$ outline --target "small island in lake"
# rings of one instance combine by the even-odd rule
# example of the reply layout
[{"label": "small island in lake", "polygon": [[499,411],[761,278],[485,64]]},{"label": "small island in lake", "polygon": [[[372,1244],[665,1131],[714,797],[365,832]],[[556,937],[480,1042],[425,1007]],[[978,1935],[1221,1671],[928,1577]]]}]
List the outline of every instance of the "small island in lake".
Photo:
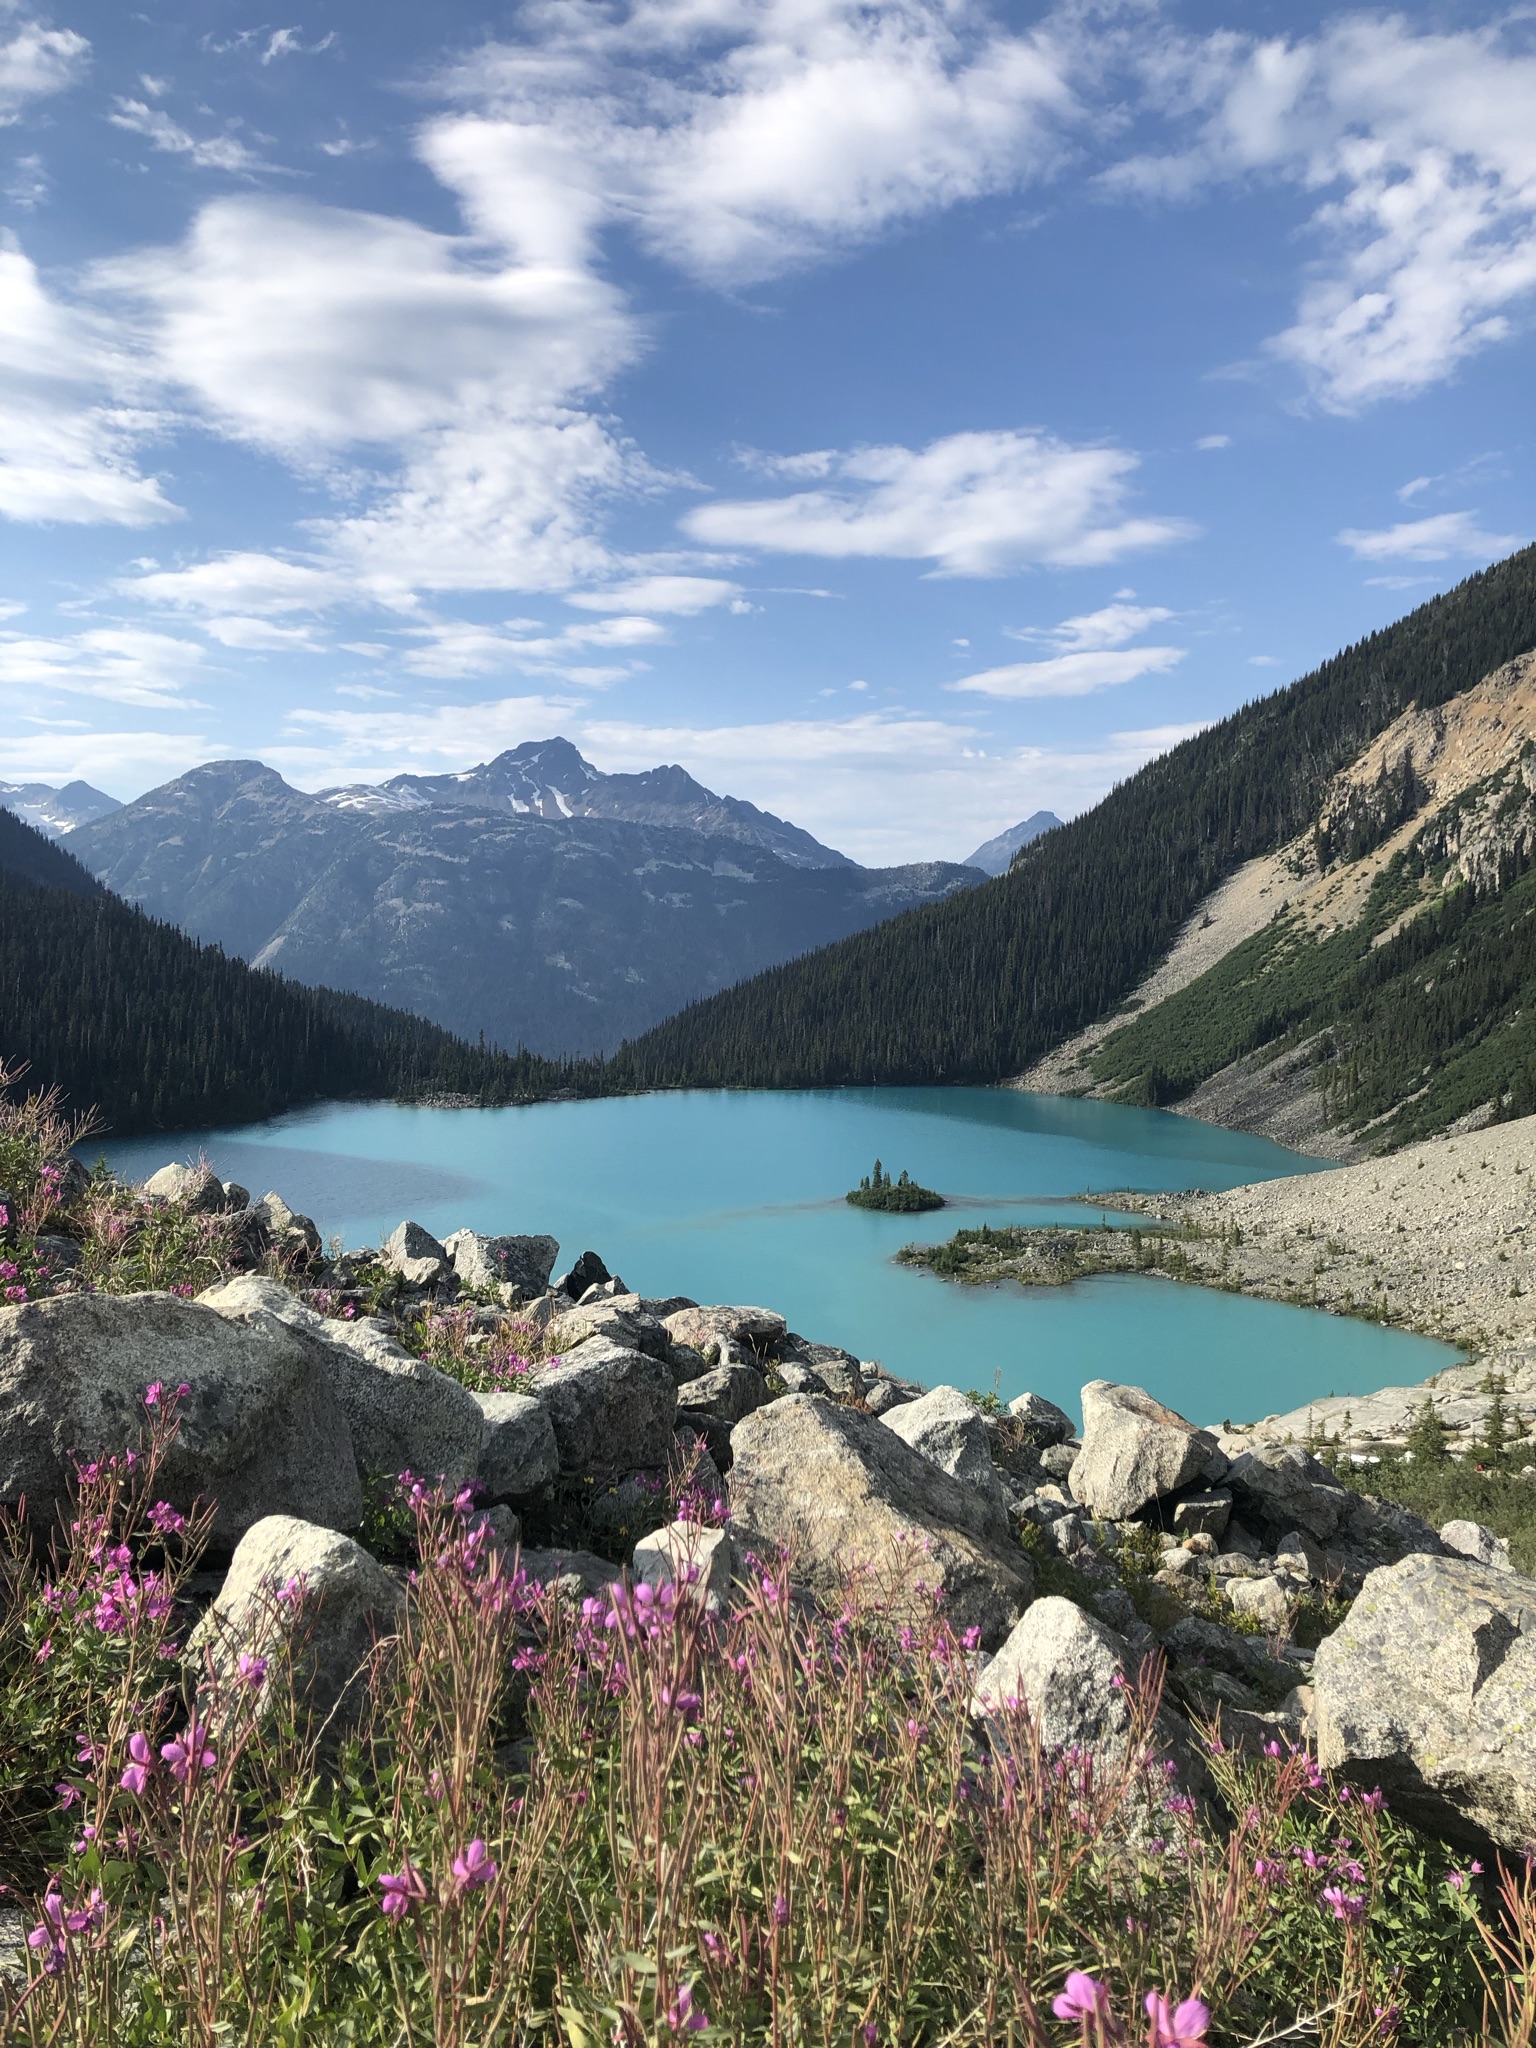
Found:
[{"label": "small island in lake", "polygon": [[858,1188],[850,1191],[846,1197],[847,1203],[864,1208],[904,1213],[912,1213],[937,1209],[947,1206],[943,1196],[912,1181],[905,1169],[895,1181],[883,1171],[882,1162],[877,1158],[872,1175],[863,1177]]}]

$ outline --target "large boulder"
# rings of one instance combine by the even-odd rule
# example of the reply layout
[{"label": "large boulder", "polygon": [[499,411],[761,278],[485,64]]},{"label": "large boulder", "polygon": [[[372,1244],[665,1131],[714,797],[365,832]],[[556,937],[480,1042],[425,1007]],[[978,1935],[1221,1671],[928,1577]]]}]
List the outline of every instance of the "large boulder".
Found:
[{"label": "large boulder", "polygon": [[657,1590],[670,1584],[691,1588],[710,1613],[721,1614],[729,1607],[736,1566],[735,1546],[727,1530],[679,1521],[657,1530],[638,1541],[633,1554],[632,1569],[635,1582],[650,1585]]},{"label": "large boulder", "polygon": [[1119,1520],[1134,1517],[1161,1499],[1203,1477],[1220,1454],[1214,1436],[1194,1426],[1141,1389],[1098,1380],[1082,1387],[1083,1424],[1082,1447],[1071,1467],[1069,1484],[1074,1497],[1101,1519]]},{"label": "large boulder", "polygon": [[919,1613],[941,1592],[946,1616],[957,1630],[978,1627],[985,1644],[999,1641],[1032,1597],[1033,1571],[1020,1550],[998,1540],[994,1507],[907,1445],[885,1423],[819,1396],[788,1395],[744,1419],[732,1432],[731,1508],[737,1544],[768,1555],[786,1547],[797,1579],[834,1598],[851,1572],[867,1572],[876,1591],[899,1613]]},{"label": "large boulder", "polygon": [[1315,1725],[1319,1760],[1363,1783],[1380,1784],[1401,1817],[1450,1839],[1476,1845],[1484,1840],[1521,1853],[1536,1839],[1536,1581],[1462,1558],[1415,1555],[1371,1573],[1345,1620],[1317,1649],[1313,1668]]},{"label": "large boulder", "polygon": [[[1012,1707],[1027,1708],[1046,1751],[1081,1749],[1092,1754],[1098,1772],[1115,1772],[1126,1766],[1128,1744],[1134,1731],[1133,1690],[1141,1669],[1123,1636],[1067,1599],[1048,1595],[1034,1603],[978,1677],[972,1691],[972,1712],[993,1719]],[[1161,1706],[1152,1730],[1153,1743],[1176,1759],[1188,1790],[1199,1791],[1205,1777],[1191,1746],[1188,1727],[1170,1706]]]},{"label": "large boulder", "polygon": [[218,1503],[212,1536],[218,1546],[233,1545],[261,1516],[280,1511],[331,1527],[355,1527],[363,1512],[353,1442],[344,1411],[326,1377],[316,1371],[313,1347],[262,1306],[234,1325],[207,1306],[162,1293],[57,1296],[0,1310],[0,1501],[13,1505],[23,1494],[43,1526],[64,1502],[72,1452],[89,1459],[136,1446],[146,1416],[142,1398],[151,1382],[190,1387],[159,1481],[164,1497],[185,1511],[197,1496]]},{"label": "large boulder", "polygon": [[1075,1426],[1071,1417],[1058,1406],[1037,1393],[1025,1392],[1008,1403],[1008,1411],[1023,1427],[1035,1448],[1044,1449],[1066,1443],[1075,1436]]},{"label": "large boulder", "polygon": [[1341,1529],[1357,1496],[1337,1482],[1316,1457],[1297,1445],[1259,1447],[1235,1458],[1224,1482],[1233,1493],[1238,1512],[1257,1526],[1270,1528],[1276,1535],[1297,1527],[1326,1544]]},{"label": "large boulder", "polygon": [[735,1363],[717,1367],[678,1386],[677,1397],[679,1408],[693,1415],[703,1415],[730,1427],[768,1402],[769,1394],[763,1374],[754,1367],[743,1363]]},{"label": "large boulder", "polygon": [[527,1299],[541,1294],[547,1286],[559,1247],[557,1239],[547,1236],[510,1235],[488,1236],[462,1228],[443,1239],[443,1247],[461,1284],[479,1292],[505,1285],[516,1286]]},{"label": "large boulder", "polygon": [[144,1182],[144,1193],[152,1198],[176,1205],[190,1214],[222,1212],[228,1205],[224,1187],[206,1164],[196,1166],[172,1162],[161,1168]]},{"label": "large boulder", "polygon": [[369,1320],[350,1322],[320,1316],[276,1281],[246,1274],[206,1291],[198,1300],[236,1324],[271,1314],[311,1345],[312,1369],[323,1375],[346,1417],[359,1470],[391,1478],[405,1470],[456,1488],[476,1477],[484,1422],[476,1397],[462,1385],[405,1352],[381,1326]]},{"label": "large boulder", "polygon": [[1007,1532],[1006,1497],[991,1451],[989,1429],[975,1405],[956,1388],[944,1384],[915,1400],[894,1407],[881,1414],[882,1424],[919,1453],[995,1508],[994,1531],[1000,1538]]},{"label": "large boulder", "polygon": [[382,1254],[385,1265],[402,1279],[408,1287],[424,1289],[435,1286],[449,1275],[450,1267],[449,1254],[443,1245],[422,1226],[411,1220],[401,1222],[383,1243]]},{"label": "large boulder", "polygon": [[322,1240],[317,1226],[311,1218],[293,1210],[279,1194],[269,1190],[250,1208],[252,1222],[276,1251],[301,1265],[319,1258],[322,1248]]},{"label": "large boulder", "polygon": [[549,1349],[565,1357],[593,1339],[604,1338],[623,1349],[639,1350],[671,1362],[675,1348],[662,1322],[644,1309],[636,1295],[603,1298],[581,1306],[573,1306],[549,1319],[544,1336]]},{"label": "large boulder", "polygon": [[677,1399],[672,1372],[663,1362],[598,1338],[578,1349],[572,1356],[536,1373],[527,1391],[545,1408],[553,1429],[562,1475],[606,1477],[622,1472],[666,1467],[671,1452]]},{"label": "large boulder", "polygon": [[259,1520],[246,1532],[234,1554],[222,1588],[188,1641],[187,1660],[200,1683],[212,1679],[227,1698],[240,1690],[239,1656],[276,1660],[288,1648],[294,1657],[295,1696],[316,1722],[350,1720],[364,1699],[366,1668],[376,1641],[394,1631],[404,1599],[400,1587],[369,1553],[349,1537],[279,1513]]},{"label": "large boulder", "polygon": [[673,1341],[701,1352],[735,1346],[755,1352],[771,1347],[787,1331],[785,1318],[773,1311],[751,1306],[712,1305],[679,1310],[665,1318],[665,1326]]},{"label": "large boulder", "polygon": [[559,1458],[554,1431],[547,1408],[528,1395],[504,1392],[474,1394],[483,1418],[483,1433],[477,1476],[489,1501],[516,1503],[536,1497],[556,1479],[559,1469]]},{"label": "large boulder", "polygon": [[1445,1523],[1438,1532],[1439,1539],[1446,1550],[1498,1570],[1512,1570],[1509,1539],[1496,1536],[1483,1525],[1467,1519],[1454,1519]]}]

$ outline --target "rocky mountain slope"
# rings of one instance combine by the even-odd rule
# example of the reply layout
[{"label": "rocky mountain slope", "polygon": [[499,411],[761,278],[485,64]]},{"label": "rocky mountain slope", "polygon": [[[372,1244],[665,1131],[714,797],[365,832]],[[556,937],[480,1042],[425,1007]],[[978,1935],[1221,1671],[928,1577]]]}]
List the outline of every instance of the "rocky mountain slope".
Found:
[{"label": "rocky mountain slope", "polygon": [[678,768],[640,776],[600,776],[563,740],[517,750],[460,777],[401,777],[379,789],[300,793],[259,762],[217,762],[190,772],[76,834],[74,849],[104,882],[152,914],[298,982],[335,986],[404,1007],[462,1034],[563,1056],[604,1051],[691,1002],[762,968],[979,881],[976,870],[942,862],[868,871],[755,807],[708,793]]},{"label": "rocky mountain slope", "polygon": [[0,805],[48,836],[58,838],[119,808],[119,801],[81,780],[74,780],[60,787],[40,782],[18,783],[0,782]]},{"label": "rocky mountain slope", "polygon": [[1021,1086],[1173,1105],[1193,1115],[1263,1133],[1327,1156],[1357,1157],[1430,1131],[1472,1127],[1532,1107],[1530,997],[1536,990],[1536,958],[1526,934],[1536,895],[1536,655],[1522,656],[1442,705],[1409,707],[1328,783],[1311,823],[1277,851],[1247,863],[1199,906],[1164,959],[1114,1015],[1097,1021],[1023,1073]]},{"label": "rocky mountain slope", "polygon": [[1048,831],[1059,827],[1062,822],[1054,813],[1042,810],[1003,832],[983,842],[967,859],[965,864],[978,868],[991,877],[1006,871],[1016,853]]}]

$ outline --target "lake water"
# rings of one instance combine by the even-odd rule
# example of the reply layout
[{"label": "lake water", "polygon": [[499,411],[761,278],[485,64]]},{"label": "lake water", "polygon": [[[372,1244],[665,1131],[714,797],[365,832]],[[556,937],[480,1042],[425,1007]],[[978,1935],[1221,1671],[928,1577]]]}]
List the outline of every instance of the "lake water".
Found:
[{"label": "lake water", "polygon": [[[1095,1376],[1137,1383],[1199,1421],[1254,1418],[1330,1393],[1360,1393],[1424,1378],[1459,1355],[1427,1339],[1317,1312],[1148,1278],[1106,1276],[1059,1289],[965,1288],[893,1262],[901,1244],[942,1239],[964,1224],[1083,1223],[1095,1214],[1071,1197],[1104,1190],[1214,1189],[1327,1167],[1266,1142],[1166,1113],[992,1089],[855,1089],[788,1093],[693,1092],[478,1111],[341,1103],[259,1125],[109,1145],[113,1168],[134,1178],[204,1151],[217,1171],[261,1193],[271,1188],[350,1246],[375,1243],[407,1215],[440,1235],[461,1224],[489,1233],[547,1232],[561,1239],[561,1266],[590,1246],[638,1292],[770,1305],[805,1337],[841,1345],[906,1377],[1016,1394],[1030,1387],[1076,1412],[1078,1387]],[[946,1210],[907,1217],[857,1211],[842,1200],[876,1158],[951,1198]]]}]

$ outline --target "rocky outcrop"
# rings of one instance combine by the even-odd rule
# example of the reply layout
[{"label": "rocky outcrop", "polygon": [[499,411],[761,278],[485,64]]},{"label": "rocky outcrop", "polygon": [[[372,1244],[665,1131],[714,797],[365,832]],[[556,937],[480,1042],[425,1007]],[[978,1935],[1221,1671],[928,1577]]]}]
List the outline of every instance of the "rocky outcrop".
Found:
[{"label": "rocky outcrop", "polygon": [[269,1190],[251,1208],[253,1222],[268,1244],[280,1254],[302,1265],[319,1259],[322,1248],[320,1233],[312,1218],[293,1211],[280,1195]]},{"label": "rocky outcrop", "polygon": [[344,1724],[362,1702],[365,1670],[377,1642],[394,1630],[405,1598],[399,1586],[365,1549],[345,1535],[284,1515],[268,1515],[248,1529],[235,1552],[221,1590],[189,1640],[186,1659],[198,1682],[214,1681],[228,1703],[254,1681],[240,1669],[240,1655],[272,1661],[286,1650],[292,1653],[295,1696],[315,1724]]},{"label": "rocky outcrop", "polygon": [[1083,1424],[1082,1447],[1071,1469],[1070,1483],[1073,1496],[1101,1518],[1119,1520],[1138,1515],[1157,1501],[1207,1476],[1220,1477],[1226,1465],[1213,1435],[1192,1425],[1139,1388],[1093,1380],[1082,1388]]},{"label": "rocky outcrop", "polygon": [[731,1507],[738,1542],[768,1557],[787,1549],[794,1575],[811,1587],[833,1594],[851,1570],[867,1574],[872,1588],[898,1612],[922,1611],[941,1590],[946,1615],[955,1629],[979,1628],[983,1643],[999,1642],[1031,1598],[1034,1578],[1026,1557],[998,1542],[993,1507],[907,1445],[885,1424],[819,1396],[788,1395],[748,1417],[732,1431]]},{"label": "rocky outcrop", "polygon": [[559,1472],[559,1455],[553,1426],[547,1408],[531,1396],[508,1392],[474,1393],[483,1421],[483,1433],[476,1475],[489,1502],[517,1504],[537,1498],[553,1483]]},{"label": "rocky outcrop", "polygon": [[1510,1544],[1507,1538],[1498,1537],[1480,1523],[1464,1519],[1453,1519],[1444,1524],[1437,1533],[1445,1550],[1497,1570],[1511,1571]]},{"label": "rocky outcrop", "polygon": [[461,1285],[477,1291],[488,1291],[504,1286],[514,1287],[527,1299],[541,1294],[547,1286],[559,1248],[556,1238],[540,1235],[483,1235],[464,1228],[443,1239],[443,1248]]},{"label": "rocky outcrop", "polygon": [[248,1323],[266,1314],[282,1321],[311,1347],[312,1370],[323,1376],[347,1420],[358,1469],[391,1478],[406,1470],[456,1488],[477,1476],[484,1419],[475,1397],[466,1388],[403,1350],[381,1325],[367,1320],[348,1322],[320,1316],[276,1282],[257,1276],[242,1276],[207,1291],[198,1299],[231,1322]]},{"label": "rocky outcrop", "polygon": [[1319,1646],[1314,1663],[1315,1711],[1319,1760],[1364,1784],[1379,1784],[1402,1817],[1451,1839],[1524,1851],[1536,1838],[1536,1582],[1462,1558],[1416,1555],[1371,1574],[1342,1625]]},{"label": "rocky outcrop", "polygon": [[674,1341],[707,1354],[711,1347],[737,1346],[749,1352],[765,1350],[785,1335],[787,1326],[784,1317],[773,1311],[756,1307],[719,1305],[697,1307],[681,1310],[665,1318],[665,1327]]},{"label": "rocky outcrop", "polygon": [[658,1589],[672,1583],[686,1589],[703,1602],[710,1613],[721,1614],[729,1605],[737,1561],[735,1544],[727,1530],[678,1521],[645,1537],[635,1546],[632,1569],[635,1580]]},{"label": "rocky outcrop", "polygon": [[0,1500],[12,1504],[25,1495],[34,1519],[45,1526],[65,1500],[71,1452],[90,1459],[135,1444],[145,1419],[144,1394],[150,1383],[189,1387],[180,1407],[180,1428],[161,1473],[164,1496],[184,1512],[197,1497],[217,1502],[214,1543],[232,1546],[262,1516],[283,1512],[334,1528],[355,1526],[363,1512],[354,1445],[344,1408],[325,1374],[316,1371],[314,1347],[261,1303],[236,1325],[205,1305],[156,1292],[124,1296],[71,1294],[0,1309]]},{"label": "rocky outcrop", "polygon": [[914,1401],[898,1404],[880,1417],[885,1427],[996,1510],[993,1526],[999,1539],[1007,1535],[1006,1494],[992,1454],[989,1430],[975,1405],[955,1387],[941,1385]]},{"label": "rocky outcrop", "polygon": [[1030,1442],[1039,1450],[1067,1443],[1075,1437],[1076,1429],[1072,1419],[1063,1409],[1031,1390],[1008,1402],[1008,1412],[1023,1428]]},{"label": "rocky outcrop", "polygon": [[677,1398],[672,1372],[662,1362],[596,1338],[568,1358],[538,1373],[528,1391],[545,1409],[551,1423],[563,1475],[603,1477],[666,1466],[672,1445]]},{"label": "rocky outcrop", "polygon": [[385,1264],[411,1288],[422,1289],[434,1287],[448,1276],[451,1263],[446,1248],[418,1223],[403,1220],[384,1242],[382,1249]]},{"label": "rocky outcrop", "polygon": [[678,1386],[677,1397],[680,1416],[686,1411],[688,1418],[703,1416],[730,1427],[765,1404],[769,1398],[767,1384],[762,1373],[749,1364],[733,1363],[717,1367]]}]

